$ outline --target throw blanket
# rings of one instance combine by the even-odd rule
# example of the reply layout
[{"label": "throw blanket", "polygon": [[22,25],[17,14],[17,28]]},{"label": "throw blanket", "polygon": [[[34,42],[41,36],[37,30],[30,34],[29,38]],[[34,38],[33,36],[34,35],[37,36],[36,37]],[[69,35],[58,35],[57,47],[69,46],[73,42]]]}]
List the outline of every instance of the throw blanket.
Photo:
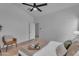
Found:
[{"label": "throw blanket", "polygon": [[69,48],[67,52],[66,56],[72,56],[76,54],[79,49],[79,41],[74,41],[76,42],[73,42],[71,46]]}]

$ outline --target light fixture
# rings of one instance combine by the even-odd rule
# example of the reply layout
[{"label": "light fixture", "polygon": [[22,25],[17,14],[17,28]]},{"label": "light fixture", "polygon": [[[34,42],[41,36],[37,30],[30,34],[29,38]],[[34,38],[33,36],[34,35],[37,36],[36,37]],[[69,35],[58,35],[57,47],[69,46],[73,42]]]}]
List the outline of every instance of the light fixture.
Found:
[{"label": "light fixture", "polygon": [[38,10],[36,9],[38,8],[33,8],[34,11]]}]

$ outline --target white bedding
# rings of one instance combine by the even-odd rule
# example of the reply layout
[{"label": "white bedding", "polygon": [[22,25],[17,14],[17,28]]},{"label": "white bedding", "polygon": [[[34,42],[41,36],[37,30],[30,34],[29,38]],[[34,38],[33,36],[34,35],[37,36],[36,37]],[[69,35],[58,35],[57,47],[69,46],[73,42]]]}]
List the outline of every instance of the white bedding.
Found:
[{"label": "white bedding", "polygon": [[[60,45],[62,44],[62,43],[54,41],[49,42],[45,47],[44,47],[38,51],[34,54],[32,55],[35,56],[57,56],[56,52],[56,48]],[[25,53],[19,50],[18,53],[19,53],[23,56],[28,56],[27,53]],[[79,51],[74,55],[75,56],[79,56]],[[63,51],[62,49],[61,51]]]},{"label": "white bedding", "polygon": [[47,44],[49,45],[47,45],[43,48],[34,54],[33,56],[57,56],[56,51],[56,47],[61,44],[60,42],[52,41]]}]

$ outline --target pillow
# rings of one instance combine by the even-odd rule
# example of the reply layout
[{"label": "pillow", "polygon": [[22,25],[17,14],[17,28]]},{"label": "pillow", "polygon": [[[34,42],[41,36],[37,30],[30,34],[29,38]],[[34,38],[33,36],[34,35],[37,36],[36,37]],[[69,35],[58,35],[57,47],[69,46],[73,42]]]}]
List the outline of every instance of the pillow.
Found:
[{"label": "pillow", "polygon": [[56,54],[59,56],[64,56],[65,55],[67,51],[65,47],[64,48],[64,44],[59,45],[56,49]]},{"label": "pillow", "polygon": [[79,42],[79,38],[77,37],[73,39],[72,42],[72,43],[77,41],[78,42]]},{"label": "pillow", "polygon": [[71,40],[68,40],[64,42],[64,47],[67,49],[71,46],[72,42]]}]

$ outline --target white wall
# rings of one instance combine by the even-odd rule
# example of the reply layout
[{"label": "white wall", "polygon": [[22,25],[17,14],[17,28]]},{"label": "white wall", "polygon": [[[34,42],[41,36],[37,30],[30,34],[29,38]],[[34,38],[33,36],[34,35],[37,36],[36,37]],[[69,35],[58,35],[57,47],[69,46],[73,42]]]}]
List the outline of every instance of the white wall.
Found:
[{"label": "white wall", "polygon": [[[61,11],[59,12],[55,13],[57,14],[50,13],[52,14],[48,14],[45,16],[35,18],[35,21],[39,23],[39,27],[40,27],[39,35],[41,39],[51,40],[60,41],[64,41],[70,39],[72,39],[73,34],[72,36],[73,31],[77,30],[77,19],[78,19],[76,15],[71,12],[70,13],[66,11]],[[0,38],[1,40],[1,36],[5,35],[5,34],[8,35],[12,35],[18,39],[18,42],[26,41],[29,40],[29,23],[32,23],[33,25],[33,17],[32,17],[21,9],[17,8],[17,7],[10,4],[0,4],[0,23],[3,27],[3,29],[0,33],[0,36],[1,34]],[[36,35],[34,33],[33,31],[35,30],[33,26],[33,30],[34,29],[31,34],[31,38],[32,38]],[[79,9],[74,10],[76,11]],[[32,35],[33,33],[34,35]]]},{"label": "white wall", "polygon": [[77,23],[78,19],[76,15],[68,12],[66,11],[58,11],[60,12],[48,14],[44,16],[36,18],[35,22],[38,22],[40,27],[40,29],[39,34],[41,39],[51,40],[60,41],[62,42],[66,40],[71,40],[74,36],[73,35],[73,31],[76,31],[77,29]]},{"label": "white wall", "polygon": [[10,4],[0,4],[0,23],[3,27],[1,32],[0,33],[0,39],[1,41],[1,36],[6,35],[11,35],[17,38],[18,42],[26,41],[29,40],[29,23],[32,23],[33,22],[33,18],[26,13],[28,12],[25,12],[22,10]]}]

